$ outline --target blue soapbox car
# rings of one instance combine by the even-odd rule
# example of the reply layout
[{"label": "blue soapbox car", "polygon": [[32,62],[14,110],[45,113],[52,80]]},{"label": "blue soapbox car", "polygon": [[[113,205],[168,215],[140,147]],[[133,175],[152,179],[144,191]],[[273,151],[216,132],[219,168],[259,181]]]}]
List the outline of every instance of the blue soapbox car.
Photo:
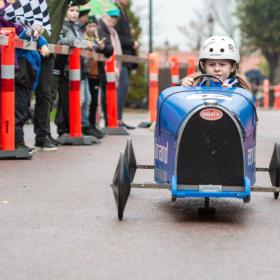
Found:
[{"label": "blue soapbox car", "polygon": [[[169,189],[174,202],[176,198],[193,197],[200,197],[205,198],[205,207],[198,209],[202,213],[215,212],[215,209],[209,206],[209,198],[235,198],[242,199],[246,203],[250,202],[251,191],[270,191],[274,193],[274,198],[277,199],[279,195],[280,175],[280,145],[275,143],[269,168],[256,168],[256,136],[257,116],[254,96],[248,91],[241,88],[201,87],[190,87],[176,86],[165,90],[159,95],[157,107],[158,111],[154,141],[154,165],[137,165],[131,139],[128,139],[125,151],[121,152],[118,164],[113,179],[112,187],[117,206],[118,218],[122,219],[125,206],[130,193],[131,187]],[[137,184],[133,182],[136,170],[140,169],[154,169],[154,179],[156,183],[146,184]],[[272,187],[260,187],[254,186],[256,179],[256,171],[269,171]]]}]

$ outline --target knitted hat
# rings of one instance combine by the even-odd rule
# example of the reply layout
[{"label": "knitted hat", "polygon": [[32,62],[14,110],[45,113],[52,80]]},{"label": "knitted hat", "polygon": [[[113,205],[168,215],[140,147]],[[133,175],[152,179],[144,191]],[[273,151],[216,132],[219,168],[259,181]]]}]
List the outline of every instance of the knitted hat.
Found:
[{"label": "knitted hat", "polygon": [[95,16],[93,15],[91,16],[89,16],[88,20],[88,24],[94,23],[97,24],[97,20]]},{"label": "knitted hat", "polygon": [[120,10],[117,8],[113,8],[115,9],[111,9],[107,11],[107,15],[109,15],[111,17],[119,17],[120,15]]}]

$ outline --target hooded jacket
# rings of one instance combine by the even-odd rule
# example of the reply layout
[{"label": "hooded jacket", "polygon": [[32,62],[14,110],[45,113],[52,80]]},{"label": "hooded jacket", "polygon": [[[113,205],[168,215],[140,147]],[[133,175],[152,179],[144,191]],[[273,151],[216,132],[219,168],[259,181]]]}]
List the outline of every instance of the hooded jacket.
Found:
[{"label": "hooded jacket", "polygon": [[[97,49],[96,52],[98,53],[102,53],[107,58],[111,57],[114,52],[114,47],[113,49],[112,43],[110,37],[110,32],[108,27],[105,22],[101,19],[100,18],[98,25],[98,31],[100,38],[105,38],[104,44],[105,42],[105,48],[102,50]],[[100,84],[105,85],[107,81],[106,77],[105,66],[104,62],[100,61],[98,62],[99,80]]]},{"label": "hooded jacket", "polygon": [[[44,35],[44,36],[48,41],[49,43],[56,44],[59,38],[60,32],[62,28],[64,20],[64,17],[67,11],[70,0],[46,0],[48,7],[49,14],[52,31],[50,37],[45,30]],[[88,0],[74,0],[72,1],[74,5],[83,5],[90,1]]]}]

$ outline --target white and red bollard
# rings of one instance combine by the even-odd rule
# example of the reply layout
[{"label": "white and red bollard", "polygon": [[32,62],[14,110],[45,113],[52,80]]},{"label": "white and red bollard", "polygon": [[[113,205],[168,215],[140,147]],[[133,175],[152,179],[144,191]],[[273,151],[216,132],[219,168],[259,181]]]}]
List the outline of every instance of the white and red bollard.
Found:
[{"label": "white and red bollard", "polygon": [[1,28],[0,33],[8,37],[8,45],[0,46],[1,50],[1,83],[0,106],[0,159],[29,159],[33,157],[28,151],[28,149],[15,149],[15,80],[14,82],[15,76],[15,28]]},{"label": "white and red bollard", "polygon": [[176,86],[179,82],[179,62],[177,57],[176,56],[172,56],[170,59],[171,65],[171,80],[172,86]]}]

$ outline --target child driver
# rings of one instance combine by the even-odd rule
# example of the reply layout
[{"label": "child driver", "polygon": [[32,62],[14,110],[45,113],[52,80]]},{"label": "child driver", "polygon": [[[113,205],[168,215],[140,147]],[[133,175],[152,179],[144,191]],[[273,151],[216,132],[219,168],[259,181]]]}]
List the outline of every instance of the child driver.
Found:
[{"label": "child driver", "polygon": [[185,77],[182,81],[182,86],[205,86],[240,87],[249,90],[250,86],[244,77],[237,73],[240,60],[239,50],[236,47],[234,42],[231,38],[223,36],[214,36],[205,40],[200,50],[199,59],[199,68],[202,74],[205,74],[217,77],[218,79],[206,77],[201,77],[197,79],[195,78],[200,76],[200,74],[196,74],[189,76]]}]

